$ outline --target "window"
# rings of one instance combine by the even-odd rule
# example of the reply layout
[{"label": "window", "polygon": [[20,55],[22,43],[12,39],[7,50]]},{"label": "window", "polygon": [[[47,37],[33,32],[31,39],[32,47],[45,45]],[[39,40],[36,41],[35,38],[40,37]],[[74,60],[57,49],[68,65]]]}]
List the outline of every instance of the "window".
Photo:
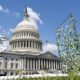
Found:
[{"label": "window", "polygon": [[18,63],[17,62],[15,66],[17,70],[18,67]]},{"label": "window", "polygon": [[11,58],[12,61],[15,59]]},{"label": "window", "polygon": [[13,75],[15,73],[12,72],[9,74]]},{"label": "window", "polygon": [[4,72],[5,76],[7,75],[7,72]]},{"label": "window", "polygon": [[16,72],[15,74],[17,75],[19,73]]},{"label": "window", "polygon": [[13,63],[11,63],[11,69],[13,69]]},{"label": "window", "polygon": [[4,59],[7,60],[7,58]]},{"label": "window", "polygon": [[5,68],[7,68],[7,62],[5,62]]},{"label": "window", "polygon": [[15,60],[18,61],[18,59]]}]

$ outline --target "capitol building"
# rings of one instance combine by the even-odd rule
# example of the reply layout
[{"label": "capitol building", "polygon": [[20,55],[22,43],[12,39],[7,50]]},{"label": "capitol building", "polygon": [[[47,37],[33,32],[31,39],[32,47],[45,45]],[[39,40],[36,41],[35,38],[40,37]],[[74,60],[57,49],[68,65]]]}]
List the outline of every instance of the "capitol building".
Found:
[{"label": "capitol building", "polygon": [[24,16],[23,20],[19,23],[17,25],[12,34],[12,37],[9,42],[10,50],[5,50],[0,52],[0,74],[11,75],[16,75],[21,74],[18,72],[22,71],[26,74],[35,72],[44,71],[44,72],[47,71],[47,72],[50,71],[57,71],[61,69],[61,64],[59,58],[50,52],[49,51],[44,53],[43,52],[42,46],[42,42],[39,37],[40,37],[40,34],[38,32],[38,28],[37,30],[34,24],[30,19],[29,21],[29,16],[27,12],[27,9],[25,9],[24,12]]}]

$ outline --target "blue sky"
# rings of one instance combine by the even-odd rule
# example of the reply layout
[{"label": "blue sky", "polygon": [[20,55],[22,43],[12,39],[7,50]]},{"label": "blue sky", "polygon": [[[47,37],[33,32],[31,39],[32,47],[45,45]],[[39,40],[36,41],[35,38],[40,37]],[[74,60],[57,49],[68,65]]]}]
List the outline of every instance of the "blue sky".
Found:
[{"label": "blue sky", "polygon": [[15,28],[18,23],[23,19],[23,11],[25,6],[27,6],[31,8],[36,12],[40,14],[40,17],[43,22],[43,24],[38,24],[39,29],[40,37],[44,44],[45,43],[47,39],[50,43],[54,43],[54,45],[56,41],[55,30],[60,23],[72,12],[76,18],[77,22],[77,29],[79,34],[80,32],[80,27],[79,29],[80,23],[80,0],[0,0],[0,5],[1,5],[6,9],[8,10],[5,12],[0,12],[0,26],[2,26],[2,29],[7,31],[11,28]]}]

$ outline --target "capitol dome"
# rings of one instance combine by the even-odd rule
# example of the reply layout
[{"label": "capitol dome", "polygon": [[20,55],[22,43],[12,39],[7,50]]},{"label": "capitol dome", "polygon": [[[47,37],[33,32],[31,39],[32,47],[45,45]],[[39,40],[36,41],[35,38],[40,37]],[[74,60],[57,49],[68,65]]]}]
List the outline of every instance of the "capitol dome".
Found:
[{"label": "capitol dome", "polygon": [[37,29],[35,25],[31,20],[25,19],[23,20],[19,23],[15,29],[15,31],[26,30],[30,30],[37,31]]},{"label": "capitol dome", "polygon": [[33,53],[37,53],[42,51],[42,43],[40,39],[39,38],[39,34],[37,29],[34,23],[32,22],[34,21],[29,20],[29,16],[27,12],[27,9],[25,9],[24,15],[24,19],[19,23],[18,24],[14,30],[12,38],[10,42],[12,52],[13,51],[21,52],[25,53],[23,52],[29,53],[29,52]]}]

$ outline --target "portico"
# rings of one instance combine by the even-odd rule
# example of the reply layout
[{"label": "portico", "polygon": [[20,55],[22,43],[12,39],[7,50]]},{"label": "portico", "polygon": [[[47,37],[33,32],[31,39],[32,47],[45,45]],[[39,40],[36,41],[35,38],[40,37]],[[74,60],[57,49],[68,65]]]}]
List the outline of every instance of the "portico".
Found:
[{"label": "portico", "polygon": [[[39,55],[35,56],[30,55],[28,56],[27,54],[27,58],[25,55],[24,59],[25,57],[25,64],[24,62],[25,68],[24,67],[25,71],[29,71],[27,70],[33,71],[46,70],[60,70],[61,68],[60,62],[59,59],[54,56],[52,56],[53,55],[49,52]],[[51,56],[50,58],[48,57],[47,59],[47,56]],[[46,54],[46,58],[45,56]],[[45,55],[44,56],[44,54],[45,54]],[[43,56],[43,57],[42,58],[42,56]]]}]

